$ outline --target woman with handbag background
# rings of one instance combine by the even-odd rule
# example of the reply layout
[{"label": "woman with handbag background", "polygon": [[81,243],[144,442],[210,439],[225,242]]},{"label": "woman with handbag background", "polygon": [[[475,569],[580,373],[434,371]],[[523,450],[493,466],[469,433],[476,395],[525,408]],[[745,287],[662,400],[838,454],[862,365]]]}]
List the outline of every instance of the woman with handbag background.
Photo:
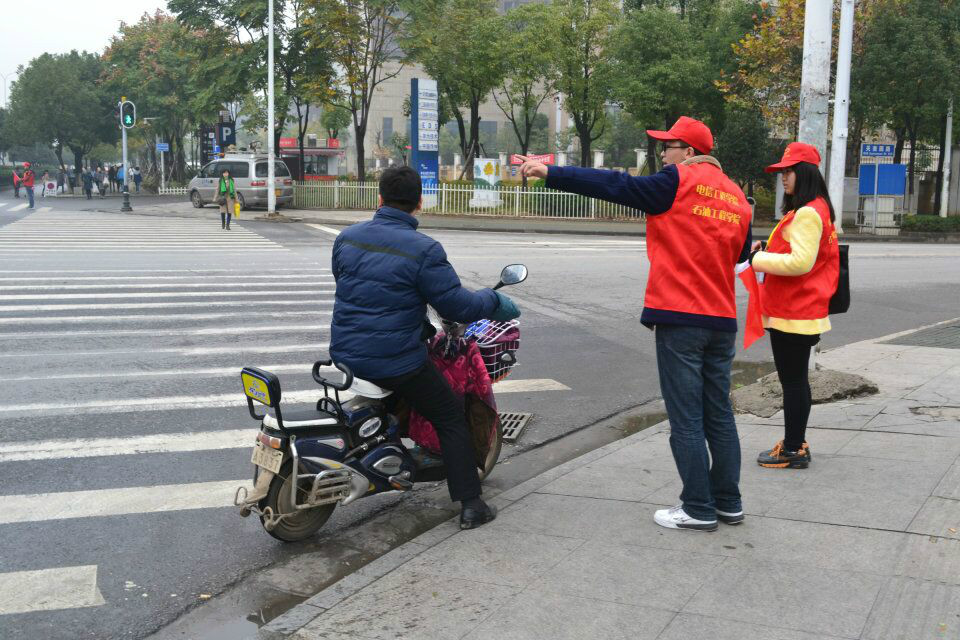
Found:
[{"label": "woman with handbag background", "polygon": [[773,468],[808,468],[811,459],[810,448],[805,438],[812,400],[809,382],[809,361],[811,349],[820,341],[821,334],[830,330],[829,307],[831,298],[837,290],[840,263],[837,233],[834,226],[835,214],[824,179],[819,170],[820,156],[814,145],[796,142],[788,145],[780,162],[765,168],[768,173],[780,172],[784,189],[783,218],[771,234],[764,250],[760,241],[753,244],[750,261],[755,272],[766,274],[761,289],[763,324],[769,333],[776,368],[783,392],[785,435],[772,449],[761,453],[757,460],[761,466]]},{"label": "woman with handbag background", "polygon": [[230,222],[235,205],[236,195],[234,180],[230,174],[229,169],[224,169],[218,183],[217,194],[217,200],[220,210],[222,225],[222,229],[230,230]]}]

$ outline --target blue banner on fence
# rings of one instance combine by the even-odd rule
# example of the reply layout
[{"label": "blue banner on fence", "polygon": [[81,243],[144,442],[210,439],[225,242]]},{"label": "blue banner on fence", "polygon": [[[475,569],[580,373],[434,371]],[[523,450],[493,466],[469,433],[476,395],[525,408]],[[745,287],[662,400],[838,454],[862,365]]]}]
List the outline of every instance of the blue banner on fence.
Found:
[{"label": "blue banner on fence", "polygon": [[[859,196],[873,196],[875,192],[879,195],[890,196],[903,196],[905,192],[907,166],[902,164],[861,164],[860,168],[859,181]],[[879,166],[879,177],[875,172]]]}]

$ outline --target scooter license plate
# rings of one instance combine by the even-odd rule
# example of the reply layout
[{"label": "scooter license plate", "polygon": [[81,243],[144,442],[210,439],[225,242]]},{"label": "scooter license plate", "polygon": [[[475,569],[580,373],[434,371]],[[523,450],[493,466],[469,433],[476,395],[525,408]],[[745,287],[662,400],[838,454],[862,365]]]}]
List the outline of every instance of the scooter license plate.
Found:
[{"label": "scooter license plate", "polygon": [[261,441],[256,441],[251,460],[253,464],[273,473],[278,473],[282,464],[283,456],[283,452],[278,450],[272,449],[266,446]]}]

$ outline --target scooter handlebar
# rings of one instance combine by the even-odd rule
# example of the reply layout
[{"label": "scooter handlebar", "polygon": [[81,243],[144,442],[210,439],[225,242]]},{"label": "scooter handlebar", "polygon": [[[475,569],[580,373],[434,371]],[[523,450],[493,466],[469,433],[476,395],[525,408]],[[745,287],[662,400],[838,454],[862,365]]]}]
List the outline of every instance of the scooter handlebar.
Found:
[{"label": "scooter handlebar", "polygon": [[[354,377],[350,369],[346,366],[328,359],[315,362],[312,368],[312,377],[318,384],[327,385],[339,391],[346,391],[352,386]],[[334,382],[320,375],[320,368],[332,365],[344,374],[344,380],[340,383]]]}]

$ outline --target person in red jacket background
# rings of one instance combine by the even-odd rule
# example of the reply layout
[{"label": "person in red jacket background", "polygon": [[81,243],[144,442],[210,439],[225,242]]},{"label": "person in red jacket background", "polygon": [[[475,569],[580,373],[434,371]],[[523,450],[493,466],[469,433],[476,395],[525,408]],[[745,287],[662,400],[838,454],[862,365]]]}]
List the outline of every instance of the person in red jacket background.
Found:
[{"label": "person in red jacket background", "polygon": [[14,192],[15,198],[19,198],[20,194],[21,178],[16,169],[14,167],[12,174],[13,183],[14,187]]},{"label": "person in red jacket background", "polygon": [[788,145],[780,162],[767,167],[766,172],[780,172],[785,194],[783,205],[784,216],[771,234],[765,250],[761,251],[759,241],[752,248],[750,261],[754,271],[766,274],[761,290],[764,326],[769,333],[775,363],[783,392],[785,435],[772,449],[762,452],[757,459],[761,466],[773,468],[808,468],[811,458],[810,449],[805,436],[811,405],[811,395],[808,370],[811,349],[831,327],[828,311],[830,299],[836,290],[839,276],[839,250],[834,211],[824,179],[818,168],[821,160],[819,153],[813,145],[796,142]]},{"label": "person in red jacket background", "polygon": [[741,450],[729,395],[737,329],[734,266],[749,256],[752,210],[740,188],[724,174],[718,161],[708,154],[713,150],[713,134],[703,122],[683,116],[667,131],[648,130],[647,135],[662,142],[663,169],[652,176],[632,176],[623,172],[574,167],[548,166],[525,159],[520,172],[527,177],[545,178],[547,187],[602,199],[643,210],[647,217],[647,254],[651,264],[640,323],[655,330],[657,361],[661,389],[671,426],[670,445],[683,486],[678,506],[654,512],[654,521],[665,528],[714,531],[720,520],[733,525],[744,520],[739,483]]},{"label": "person in red jacket background", "polygon": [[27,193],[29,201],[29,209],[34,209],[34,190],[35,176],[33,171],[29,162],[24,162],[24,173],[21,181]]}]

